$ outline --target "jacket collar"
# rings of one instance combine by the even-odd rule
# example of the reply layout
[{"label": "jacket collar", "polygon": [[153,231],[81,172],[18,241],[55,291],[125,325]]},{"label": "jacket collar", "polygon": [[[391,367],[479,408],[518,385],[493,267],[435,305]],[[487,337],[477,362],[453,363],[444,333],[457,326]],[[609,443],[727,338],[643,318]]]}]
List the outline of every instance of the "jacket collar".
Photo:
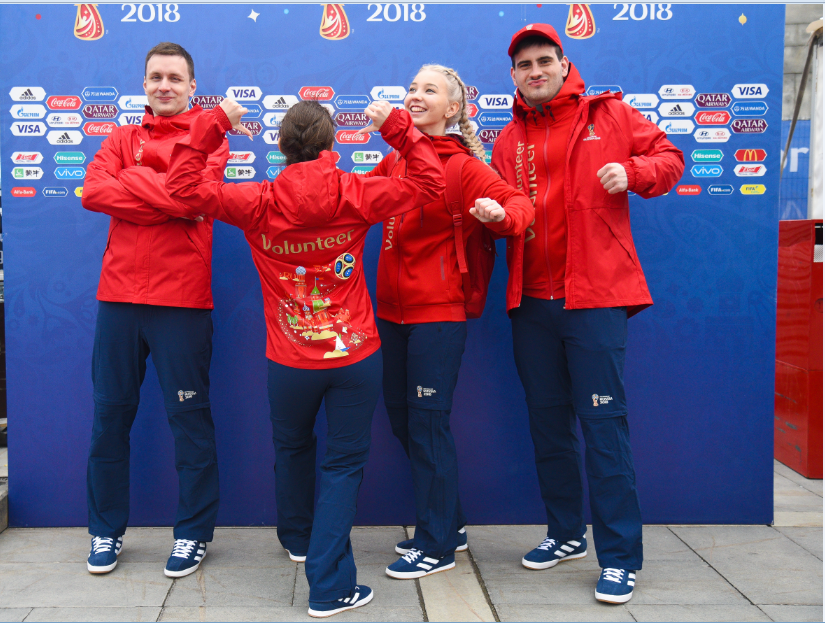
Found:
[{"label": "jacket collar", "polygon": [[145,108],[145,113],[141,125],[146,129],[164,132],[171,132],[177,130],[189,130],[191,124],[194,120],[203,110],[200,106],[196,105],[192,106],[189,110],[183,113],[169,117],[159,116],[155,116],[151,108],[147,105]]}]

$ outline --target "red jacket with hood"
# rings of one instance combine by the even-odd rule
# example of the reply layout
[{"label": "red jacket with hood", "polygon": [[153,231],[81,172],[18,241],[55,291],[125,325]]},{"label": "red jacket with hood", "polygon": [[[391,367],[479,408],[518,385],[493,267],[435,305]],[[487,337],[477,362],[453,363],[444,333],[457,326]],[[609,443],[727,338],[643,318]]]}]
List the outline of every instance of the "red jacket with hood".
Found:
[{"label": "red jacket with hood", "polygon": [[320,369],[341,367],[361,361],[381,346],[363,273],[363,247],[370,226],[400,212],[434,200],[443,190],[443,174],[431,142],[414,127],[407,111],[394,110],[380,128],[382,137],[406,158],[409,178],[369,178],[337,170],[332,152],[322,151],[317,160],[288,165],[273,182],[225,183],[209,179],[203,172],[209,154],[220,147],[225,131],[232,127],[219,108],[201,115],[194,122],[189,136],[174,148],[166,184],[172,196],[183,203],[243,230],[262,284],[267,332],[266,356],[275,362],[295,368]]},{"label": "red jacket with hood", "polygon": [[[622,164],[628,175],[628,189],[645,198],[661,195],[672,189],[684,171],[683,153],[667,140],[665,133],[634,109],[621,101],[621,95],[608,92],[597,96],[578,95],[570,133],[563,153],[556,153],[551,156],[563,159],[563,213],[566,226],[564,281],[565,309],[574,309],[626,306],[630,316],[653,304],[631,235],[627,192],[612,195],[606,192],[595,173],[607,163],[616,162]],[[514,187],[529,189],[526,152],[527,143],[525,121],[529,109],[517,91],[513,119],[499,135],[493,149],[492,165]],[[508,239],[507,257],[510,274],[507,292],[507,311],[519,306],[523,292],[525,234]],[[572,63],[566,82],[560,94],[571,95],[569,91],[583,89],[584,84]]]},{"label": "red jacket with hood", "polygon": [[[409,212],[385,221],[377,277],[377,315],[382,319],[400,324],[466,320],[462,282],[456,252],[453,218],[443,195],[414,212]],[[522,233],[533,218],[533,207],[525,195],[505,182],[487,165],[474,158],[464,165],[461,179],[464,208],[462,221],[465,237],[474,229],[486,226],[496,235],[509,236]],[[506,218],[500,222],[482,223],[468,212],[478,198],[489,198],[498,202],[506,210]],[[444,168],[451,155],[472,153],[455,135],[430,137]],[[407,161],[393,153],[383,159],[367,176],[404,177],[409,174]]]},{"label": "red jacket with hood", "polygon": [[[83,189],[82,204],[85,209],[110,215],[111,219],[97,296],[102,301],[207,309],[213,309],[211,283],[212,219],[204,216],[202,223],[191,219],[201,211],[191,209],[171,199],[165,187],[165,177],[173,147],[190,130],[190,124],[203,111],[198,105],[184,113],[169,117],[153,115],[148,105],[140,126],[130,125],[117,127],[105,140],[88,167]],[[229,152],[228,141],[224,140],[209,159],[206,173],[211,180],[222,180]]]}]

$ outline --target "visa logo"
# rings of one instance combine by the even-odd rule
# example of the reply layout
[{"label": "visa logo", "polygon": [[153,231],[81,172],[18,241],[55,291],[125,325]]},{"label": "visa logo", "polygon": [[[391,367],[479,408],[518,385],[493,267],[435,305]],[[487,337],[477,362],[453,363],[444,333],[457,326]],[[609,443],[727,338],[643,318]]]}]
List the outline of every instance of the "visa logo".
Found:
[{"label": "visa logo", "polygon": [[232,93],[235,98],[249,98],[254,97],[256,93],[254,89],[232,89]]},{"label": "visa logo", "polygon": [[43,134],[44,130],[42,124],[28,124],[18,123],[13,125],[16,131],[14,133],[19,135],[28,134]]},{"label": "visa logo", "polygon": [[246,100],[250,100],[254,101],[259,99],[261,96],[261,92],[260,88],[253,86],[231,86],[227,89],[226,96],[239,101]]},{"label": "visa logo", "polygon": [[752,87],[738,87],[738,93],[740,97],[749,96],[759,96],[763,95],[761,87],[750,86]]},{"label": "visa logo", "polygon": [[511,108],[513,104],[513,100],[512,96],[504,94],[491,94],[489,95],[482,95],[479,100],[480,108],[493,109],[506,109]]},{"label": "visa logo", "polygon": [[768,94],[769,89],[765,83],[754,84],[738,84],[734,85],[732,92],[735,97],[742,98],[761,98]]}]

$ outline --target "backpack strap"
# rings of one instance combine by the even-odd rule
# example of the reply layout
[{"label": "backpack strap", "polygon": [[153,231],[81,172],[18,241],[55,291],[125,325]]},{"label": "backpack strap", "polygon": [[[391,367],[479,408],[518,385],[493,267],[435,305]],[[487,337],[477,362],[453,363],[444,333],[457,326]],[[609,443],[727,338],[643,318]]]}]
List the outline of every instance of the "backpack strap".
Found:
[{"label": "backpack strap", "polygon": [[463,230],[463,215],[464,201],[462,185],[462,171],[470,156],[463,154],[457,154],[450,157],[445,168],[445,181],[446,185],[445,198],[453,219],[456,254],[460,273],[465,274],[469,273],[467,264]]}]

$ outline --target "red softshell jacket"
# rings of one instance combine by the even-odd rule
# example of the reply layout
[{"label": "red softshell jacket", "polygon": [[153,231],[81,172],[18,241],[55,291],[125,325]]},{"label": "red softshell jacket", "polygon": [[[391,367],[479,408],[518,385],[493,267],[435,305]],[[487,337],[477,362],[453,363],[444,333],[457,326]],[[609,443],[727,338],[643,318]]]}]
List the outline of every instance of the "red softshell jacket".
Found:
[{"label": "red softshell jacket", "polygon": [[[564,203],[567,231],[567,245],[565,275],[565,308],[572,309],[627,306],[629,316],[651,305],[652,301],[631,235],[627,192],[611,195],[606,192],[595,173],[606,164],[615,162],[623,165],[628,175],[628,189],[645,198],[655,197],[671,190],[684,173],[683,153],[668,140],[665,133],[634,109],[621,101],[621,93],[607,93],[596,96],[580,96],[565,154]],[[509,183],[518,188],[528,188],[527,171],[523,157],[526,138],[522,109],[518,100],[513,107],[514,117],[498,137],[493,150],[492,165]],[[507,258],[510,273],[507,291],[507,311],[520,305],[522,292],[524,239],[522,234],[508,239]]]},{"label": "red softshell jacket", "polygon": [[[102,301],[194,308],[212,309],[211,277],[212,219],[204,216],[202,223],[191,220],[201,212],[191,209],[171,199],[165,187],[165,177],[173,147],[189,131],[191,123],[203,110],[195,105],[190,111],[170,117],[154,116],[148,106],[140,126],[129,125],[118,127],[105,140],[87,169],[81,204],[88,210],[108,214],[111,219],[97,296]],[[229,152],[228,142],[224,139],[209,159],[206,175],[213,180],[222,180]]]},{"label": "red softshell jacket", "polygon": [[243,230],[262,284],[267,332],[266,356],[275,362],[295,368],[320,369],[341,367],[360,361],[376,351],[380,345],[363,271],[363,247],[370,225],[433,200],[443,191],[444,185],[439,159],[429,140],[414,127],[408,112],[394,110],[380,128],[383,139],[403,154],[408,165],[408,178],[369,178],[337,170],[332,152],[323,151],[317,160],[288,165],[273,182],[232,184],[214,181],[202,174],[208,154],[219,147],[225,130],[231,127],[220,109],[197,117],[189,136],[174,149],[166,186],[175,199]]},{"label": "red softshell jacket", "polygon": [[[453,218],[443,194],[438,199],[421,207],[417,212],[409,212],[385,221],[377,277],[377,315],[382,319],[400,324],[466,320],[462,282],[456,252]],[[509,236],[523,232],[534,217],[534,209],[527,196],[506,183],[487,165],[474,158],[463,166],[461,181],[464,201],[462,224],[466,237],[472,229],[485,225],[497,235]],[[468,212],[478,198],[494,198],[505,210],[507,215],[502,222],[483,224]],[[455,135],[430,137],[444,168],[451,155],[472,153]],[[407,161],[391,152],[367,176],[388,176],[402,178],[409,174]]]}]

